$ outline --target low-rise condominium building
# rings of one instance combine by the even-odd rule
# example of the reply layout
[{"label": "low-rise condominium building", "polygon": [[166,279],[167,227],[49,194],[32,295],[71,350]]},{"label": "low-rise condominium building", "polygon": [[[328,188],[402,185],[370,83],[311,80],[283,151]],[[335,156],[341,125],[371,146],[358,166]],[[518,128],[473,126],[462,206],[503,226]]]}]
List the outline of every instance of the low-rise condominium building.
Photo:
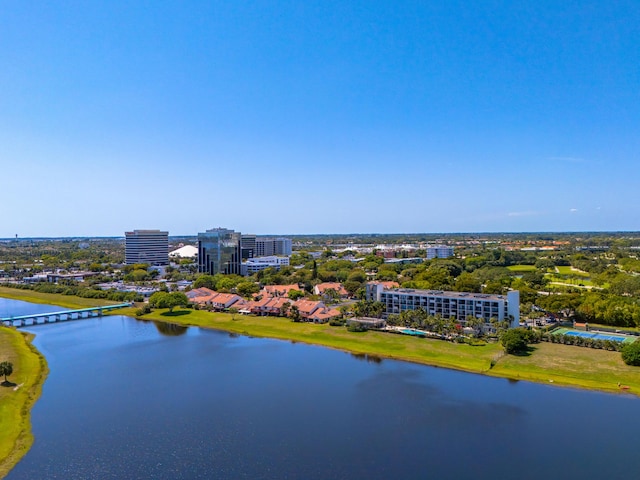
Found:
[{"label": "low-rise condominium building", "polygon": [[388,289],[379,283],[369,283],[366,287],[366,299],[381,302],[385,305],[384,318],[391,314],[398,314],[405,310],[414,310],[422,307],[429,315],[440,315],[445,318],[454,318],[463,325],[468,317],[482,318],[488,325],[492,319],[499,321],[508,321],[511,327],[517,327],[519,323],[519,290],[510,291],[505,295],[500,295],[433,290],[422,290],[402,288],[394,289]]}]

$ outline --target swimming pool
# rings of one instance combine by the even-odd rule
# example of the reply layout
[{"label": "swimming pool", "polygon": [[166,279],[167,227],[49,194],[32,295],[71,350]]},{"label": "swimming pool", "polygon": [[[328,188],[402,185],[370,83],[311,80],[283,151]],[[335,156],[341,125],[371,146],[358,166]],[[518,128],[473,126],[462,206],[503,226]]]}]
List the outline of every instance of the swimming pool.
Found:
[{"label": "swimming pool", "polygon": [[408,329],[403,329],[399,332],[409,335],[420,336],[424,336],[426,335],[422,332],[416,330]]}]

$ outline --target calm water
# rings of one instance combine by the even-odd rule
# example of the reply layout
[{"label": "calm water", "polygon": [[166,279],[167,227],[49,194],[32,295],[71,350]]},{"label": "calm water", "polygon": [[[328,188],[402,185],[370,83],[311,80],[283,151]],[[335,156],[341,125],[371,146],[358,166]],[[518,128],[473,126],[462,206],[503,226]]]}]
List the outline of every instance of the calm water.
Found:
[{"label": "calm water", "polygon": [[106,317],[35,327],[37,347],[47,356],[51,372],[33,412],[34,447],[7,478],[12,479],[144,479],[148,478],[353,479],[540,479],[633,478],[640,468],[637,444],[639,399],[630,396],[610,395],[493,378],[387,360],[375,361],[324,348],[273,340],[231,336],[220,332],[162,326],[125,317]]}]

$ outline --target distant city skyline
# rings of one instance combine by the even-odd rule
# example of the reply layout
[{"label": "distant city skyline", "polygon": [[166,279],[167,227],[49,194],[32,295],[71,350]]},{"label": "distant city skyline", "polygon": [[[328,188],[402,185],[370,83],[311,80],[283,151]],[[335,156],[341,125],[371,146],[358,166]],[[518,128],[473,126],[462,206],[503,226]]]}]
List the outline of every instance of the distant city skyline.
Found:
[{"label": "distant city skyline", "polygon": [[147,228],[167,230],[173,235],[191,235],[218,226],[264,235],[384,233],[635,231],[640,229],[637,180],[640,176],[640,66],[640,10],[635,2],[494,2],[333,1],[294,3],[282,1],[230,2],[196,0],[187,4],[167,1],[149,8],[147,3],[10,4],[0,14],[0,59],[0,238],[124,236],[126,230]]}]

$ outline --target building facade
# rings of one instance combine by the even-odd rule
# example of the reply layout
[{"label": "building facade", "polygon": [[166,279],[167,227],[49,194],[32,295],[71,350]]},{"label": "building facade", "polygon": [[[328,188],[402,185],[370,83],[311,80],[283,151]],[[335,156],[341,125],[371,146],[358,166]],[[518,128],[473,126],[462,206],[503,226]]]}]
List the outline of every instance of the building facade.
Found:
[{"label": "building facade", "polygon": [[256,256],[256,235],[252,234],[241,234],[241,241],[242,259],[245,260]]},{"label": "building facade", "polygon": [[278,238],[255,238],[255,245],[254,256],[259,257],[279,255],[287,256],[292,254],[292,239],[280,237]]},{"label": "building facade", "polygon": [[252,274],[268,268],[273,268],[276,270],[280,270],[281,266],[289,266],[289,257],[267,256],[269,257],[259,257],[251,258],[242,263],[241,271],[244,276]]},{"label": "building facade", "polygon": [[241,261],[242,257],[241,240],[241,233],[233,230],[221,228],[214,228],[198,234],[198,272],[213,275],[218,273],[227,274],[241,274]]},{"label": "building facade", "polygon": [[438,245],[434,246],[430,246],[426,248],[426,259],[443,258],[448,258],[454,255],[454,251],[453,247],[442,245]]},{"label": "building facade", "polygon": [[152,265],[169,265],[168,248],[168,232],[157,230],[135,230],[130,232],[125,232],[125,263],[128,265],[139,263],[144,263]]},{"label": "building facade", "polygon": [[473,293],[407,289],[387,289],[379,283],[369,283],[366,287],[366,299],[381,302],[385,305],[384,318],[391,314],[398,314],[403,311],[422,308],[430,315],[440,315],[445,318],[454,318],[463,324],[469,316],[483,319],[488,325],[492,319],[500,321],[508,321],[511,327],[517,327],[519,323],[519,291],[511,291],[504,295],[494,295]]}]

